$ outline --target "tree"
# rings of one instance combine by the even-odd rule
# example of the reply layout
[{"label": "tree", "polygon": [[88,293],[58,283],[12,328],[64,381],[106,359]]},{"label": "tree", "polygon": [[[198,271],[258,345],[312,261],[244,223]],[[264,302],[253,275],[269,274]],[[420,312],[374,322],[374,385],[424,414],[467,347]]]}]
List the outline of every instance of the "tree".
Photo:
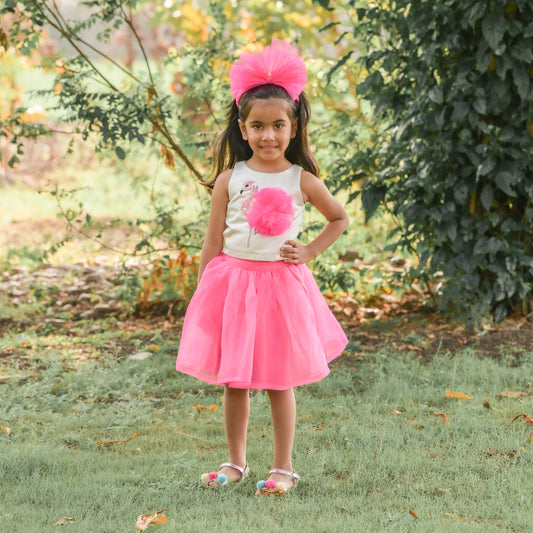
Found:
[{"label": "tree", "polygon": [[[349,68],[364,67],[369,74],[358,86],[359,97],[371,103],[376,129],[367,128],[368,143],[347,156],[340,170],[341,183],[346,187],[356,178],[362,181],[361,199],[368,219],[382,208],[397,217],[396,244],[414,251],[420,260],[414,276],[442,274],[443,284],[438,296],[442,308],[449,313],[458,313],[476,319],[491,311],[498,322],[514,310],[528,312],[532,309],[533,269],[533,96],[533,4],[528,0],[477,0],[470,2],[459,0],[382,0],[357,9],[358,19],[353,29],[365,37],[366,50],[356,59],[356,53],[350,57]],[[355,176],[348,174],[349,167],[356,169]]]},{"label": "tree", "polygon": [[[172,0],[86,0],[75,4],[74,13],[67,10],[68,5],[54,0],[5,0],[1,8],[0,45],[11,54],[31,58],[43,68],[56,74],[53,86],[41,94],[52,102],[47,111],[60,112],[63,131],[70,125],[70,133],[95,143],[96,149],[122,160],[141,147],[147,153],[158,151],[166,165],[175,171],[177,179],[207,179],[210,169],[210,146],[220,131],[229,98],[228,70],[230,65],[243,49],[265,45],[274,36],[301,42],[308,57],[313,57],[325,47],[319,29],[332,21],[332,11],[307,0],[274,3],[255,0],[246,3],[203,0],[176,2]],[[153,221],[145,221],[153,230],[137,244],[135,253],[153,252],[151,237],[161,237],[173,245],[189,242],[192,229],[184,226],[176,215],[177,207],[167,198],[154,204],[155,214]],[[26,122],[24,106],[12,106],[8,115],[0,117],[0,134],[17,146],[17,154],[8,162],[15,165],[23,150],[22,139],[51,134],[55,124]],[[338,105],[338,99],[318,76],[325,68],[327,57],[310,63],[308,90],[312,96],[319,97],[325,107]],[[89,230],[94,219],[81,209],[61,210],[61,215],[73,226]],[[319,121],[315,141],[329,163],[323,128],[331,130],[331,115],[324,119],[318,112]],[[57,35],[64,50],[58,52],[52,47],[42,50],[44,37],[52,32]],[[60,202],[65,193],[58,190],[55,196]],[[125,44],[126,50],[122,57],[116,52]],[[346,106],[333,112],[345,115]],[[326,123],[322,129],[320,120]]]}]

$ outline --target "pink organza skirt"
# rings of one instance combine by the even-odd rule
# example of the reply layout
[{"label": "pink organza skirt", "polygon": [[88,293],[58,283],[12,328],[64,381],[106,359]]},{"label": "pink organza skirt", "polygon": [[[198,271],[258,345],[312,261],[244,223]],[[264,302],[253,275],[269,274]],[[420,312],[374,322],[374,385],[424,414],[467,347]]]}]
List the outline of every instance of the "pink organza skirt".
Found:
[{"label": "pink organza skirt", "polygon": [[186,313],[176,366],[177,370],[212,384],[227,385],[233,388],[282,390],[320,380],[329,373],[328,363],[342,352],[347,343],[346,335],[328,307],[308,267],[302,264],[294,265],[279,261],[254,261],[239,259],[221,254],[208,264]]}]

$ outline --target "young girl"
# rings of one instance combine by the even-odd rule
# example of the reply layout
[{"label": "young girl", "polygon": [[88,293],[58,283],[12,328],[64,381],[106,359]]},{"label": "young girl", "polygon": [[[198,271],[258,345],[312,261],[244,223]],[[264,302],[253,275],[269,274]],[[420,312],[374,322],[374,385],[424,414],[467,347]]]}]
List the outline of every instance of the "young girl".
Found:
[{"label": "young girl", "polygon": [[[296,415],[294,387],[321,380],[329,373],[328,363],[342,352],[348,340],[326,304],[306,263],[318,256],[342,234],[349,222],[346,211],[318,179],[318,165],[310,152],[307,135],[310,107],[303,90],[306,80],[305,65],[294,48],[284,41],[274,39],[271,45],[259,52],[242,55],[230,71],[230,85],[233,98],[225,130],[219,141],[210,217],[200,259],[198,286],[186,313],[176,368],[208,383],[224,385],[224,409],[229,461],[221,465],[219,471],[201,475],[204,485],[216,486],[244,480],[248,474],[246,445],[249,410],[249,389],[266,389],[270,398],[274,437],[274,457],[269,479],[257,483],[257,494],[284,494],[301,478],[293,471],[292,454]],[[298,242],[306,201],[315,206],[327,220],[322,232],[307,246]]]}]

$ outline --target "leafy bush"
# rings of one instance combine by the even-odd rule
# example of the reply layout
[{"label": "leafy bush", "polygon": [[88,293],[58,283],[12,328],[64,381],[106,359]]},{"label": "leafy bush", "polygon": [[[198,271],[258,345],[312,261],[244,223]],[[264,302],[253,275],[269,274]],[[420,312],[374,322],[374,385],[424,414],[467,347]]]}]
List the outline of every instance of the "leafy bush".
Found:
[{"label": "leafy bush", "polygon": [[348,187],[354,179],[362,179],[362,202],[368,219],[382,208],[397,216],[396,243],[417,253],[420,260],[414,276],[442,271],[444,283],[439,297],[443,310],[476,318],[491,312],[498,321],[517,308],[527,313],[533,305],[530,295],[533,288],[533,107],[531,79],[533,75],[533,4],[527,0],[461,1],[386,0],[357,9],[358,21],[353,21],[354,33],[364,37],[365,48],[356,61],[354,52],[348,65],[353,69],[364,67],[368,72],[366,79],[358,85],[359,96],[372,104],[375,125],[367,129],[368,143],[361,145],[338,166],[344,187]]}]

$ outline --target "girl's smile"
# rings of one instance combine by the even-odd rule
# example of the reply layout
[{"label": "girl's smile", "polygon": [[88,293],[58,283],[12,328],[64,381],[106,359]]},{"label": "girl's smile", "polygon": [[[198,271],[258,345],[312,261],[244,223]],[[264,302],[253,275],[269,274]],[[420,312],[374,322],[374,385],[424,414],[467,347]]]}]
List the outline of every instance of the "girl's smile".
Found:
[{"label": "girl's smile", "polygon": [[245,121],[239,120],[239,124],[243,138],[247,140],[253,152],[250,163],[260,169],[264,169],[271,173],[286,167],[288,162],[285,157],[285,152],[296,132],[296,121],[292,121],[289,115],[290,108],[286,100],[275,98],[268,99],[256,99]]}]

